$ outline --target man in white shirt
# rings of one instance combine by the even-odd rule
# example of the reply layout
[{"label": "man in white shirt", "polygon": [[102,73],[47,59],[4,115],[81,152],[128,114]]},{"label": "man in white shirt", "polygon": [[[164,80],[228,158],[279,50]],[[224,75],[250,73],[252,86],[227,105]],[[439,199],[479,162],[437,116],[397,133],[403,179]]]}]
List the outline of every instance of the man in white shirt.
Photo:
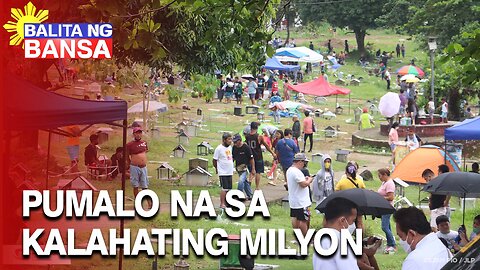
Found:
[{"label": "man in white shirt", "polygon": [[415,207],[398,209],[394,214],[394,219],[396,223],[396,230],[400,240],[400,244],[404,250],[408,253],[408,255],[402,265],[402,270],[435,270],[440,269],[452,258],[452,254],[432,231],[429,223],[423,211]]},{"label": "man in white shirt", "polygon": [[310,208],[311,202],[309,192],[309,187],[313,180],[313,177],[305,177],[301,170],[305,167],[305,163],[309,161],[304,153],[297,153],[294,157],[292,166],[288,169],[286,173],[288,188],[288,196],[290,208],[290,215],[293,228],[301,230],[303,235],[305,236],[309,228],[310,218]]},{"label": "man in white shirt", "polygon": [[[324,228],[334,229],[340,243],[340,233],[352,233],[355,229],[355,220],[357,217],[357,206],[352,202],[344,198],[334,198],[326,206],[324,214]],[[351,249],[348,249],[347,256],[341,256],[339,248],[332,256],[326,257],[321,257],[315,252],[313,256],[313,270],[322,270],[326,269],[331,270],[358,270],[357,260]],[[320,245],[325,250],[331,247],[331,241],[329,237],[322,237]],[[344,230],[341,229],[348,229],[348,231]]]},{"label": "man in white shirt", "polygon": [[216,171],[219,176],[220,183],[222,188],[220,195],[220,208],[225,208],[226,198],[226,193],[232,189],[232,178],[234,170],[234,165],[232,153],[232,135],[229,133],[224,133],[222,137],[222,143],[215,150],[213,158],[213,165]]}]

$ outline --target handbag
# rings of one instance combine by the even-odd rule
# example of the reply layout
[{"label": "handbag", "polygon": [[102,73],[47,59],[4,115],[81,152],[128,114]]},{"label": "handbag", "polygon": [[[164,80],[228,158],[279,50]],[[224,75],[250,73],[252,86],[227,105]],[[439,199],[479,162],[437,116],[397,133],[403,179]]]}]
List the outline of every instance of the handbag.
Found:
[{"label": "handbag", "polygon": [[247,169],[247,165],[245,164],[241,164],[236,166],[236,171],[239,173],[245,172]]}]

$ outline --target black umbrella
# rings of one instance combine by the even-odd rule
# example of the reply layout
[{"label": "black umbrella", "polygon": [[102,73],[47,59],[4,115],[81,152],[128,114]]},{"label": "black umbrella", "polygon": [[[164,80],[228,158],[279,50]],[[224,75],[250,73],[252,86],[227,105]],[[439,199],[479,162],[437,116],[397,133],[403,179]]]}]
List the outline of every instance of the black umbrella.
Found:
[{"label": "black umbrella", "polygon": [[[457,197],[466,198],[473,198],[480,197],[480,174],[467,172],[453,172],[442,174],[433,179],[424,186],[423,191],[438,195],[449,195]],[[465,211],[465,202],[464,200],[463,209],[463,223],[464,225]]]},{"label": "black umbrella", "polygon": [[358,213],[362,215],[372,215],[378,217],[382,215],[388,214],[392,214],[395,210],[391,204],[382,196],[376,192],[364,189],[355,188],[336,192],[330,195],[317,206],[316,209],[323,213],[325,210],[327,203],[332,199],[340,197],[351,201],[357,205],[358,209]]}]

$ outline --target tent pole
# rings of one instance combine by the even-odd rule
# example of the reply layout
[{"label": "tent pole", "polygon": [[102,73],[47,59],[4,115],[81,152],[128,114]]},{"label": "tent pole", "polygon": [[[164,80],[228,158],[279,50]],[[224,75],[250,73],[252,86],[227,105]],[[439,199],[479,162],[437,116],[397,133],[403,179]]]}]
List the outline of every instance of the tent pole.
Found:
[{"label": "tent pole", "polygon": [[420,197],[421,191],[421,187],[419,184],[418,188],[419,186],[418,193],[418,205],[420,208],[420,201],[421,195]]},{"label": "tent pole", "polygon": [[463,215],[462,224],[464,227],[465,221],[464,223],[465,215],[465,203],[466,193],[464,193],[463,200]]},{"label": "tent pole", "polygon": [[46,172],[46,177],[45,190],[48,190],[49,178],[49,166],[50,160],[51,142],[51,133],[52,132],[48,131],[48,138],[47,155]]},{"label": "tent pole", "polygon": [[[126,171],[127,151],[126,147],[127,131],[128,122],[127,124],[127,119],[123,119],[123,140],[122,144],[123,148],[123,162],[124,164],[121,173],[122,190],[124,195],[124,199],[122,201],[123,204],[122,209],[125,209],[125,193]],[[121,270],[123,269],[123,259],[124,251],[122,245],[120,245],[119,249],[119,265],[118,269]],[[120,218],[120,238],[124,237],[124,217]]]},{"label": "tent pole", "polygon": [[447,164],[447,141],[445,138],[444,149],[444,164]]},{"label": "tent pole", "polygon": [[334,95],[336,96],[336,99],[335,110],[338,106],[338,95]]}]

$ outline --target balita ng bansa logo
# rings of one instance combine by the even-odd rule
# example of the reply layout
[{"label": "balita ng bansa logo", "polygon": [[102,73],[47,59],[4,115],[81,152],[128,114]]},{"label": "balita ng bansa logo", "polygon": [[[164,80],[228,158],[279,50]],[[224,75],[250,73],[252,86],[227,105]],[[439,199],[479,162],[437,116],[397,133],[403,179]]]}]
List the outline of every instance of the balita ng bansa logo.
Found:
[{"label": "balita ng bansa logo", "polygon": [[42,58],[46,59],[61,58],[78,58],[82,59],[97,58],[112,58],[112,25],[107,23],[42,23],[48,19],[49,10],[38,10],[30,1],[22,10],[18,8],[11,8],[11,16],[15,21],[8,21],[3,27],[9,32],[15,33],[10,38],[10,46],[17,46],[22,45],[25,53],[25,58]]}]

